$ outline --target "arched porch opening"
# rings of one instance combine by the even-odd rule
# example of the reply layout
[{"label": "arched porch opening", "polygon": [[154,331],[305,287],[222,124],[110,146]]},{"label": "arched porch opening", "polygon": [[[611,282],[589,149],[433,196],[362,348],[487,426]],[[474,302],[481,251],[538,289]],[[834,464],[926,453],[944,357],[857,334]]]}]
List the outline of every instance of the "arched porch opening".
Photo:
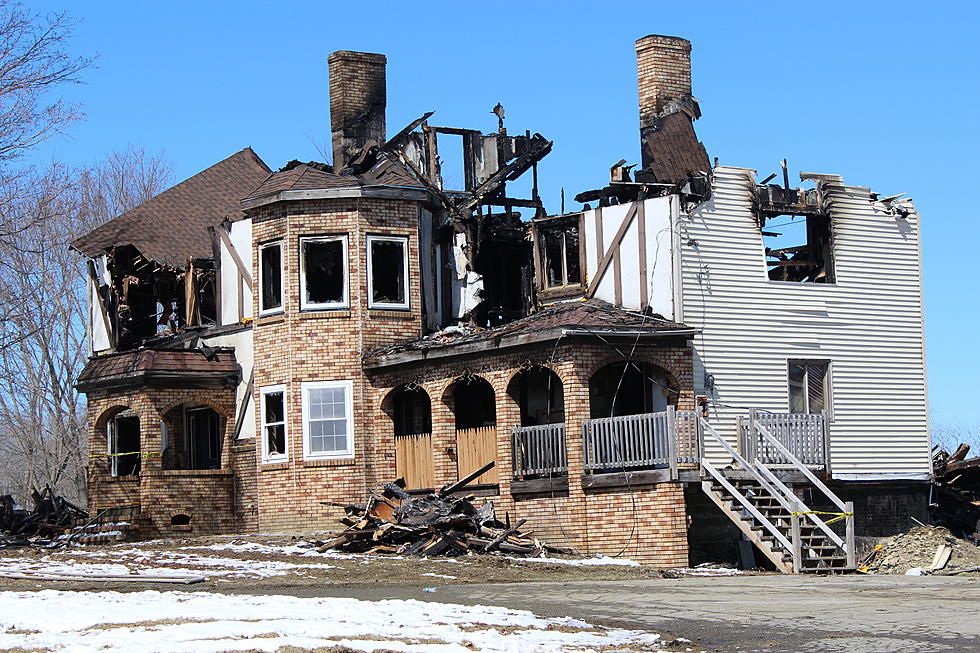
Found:
[{"label": "arched porch opening", "polygon": [[513,471],[514,478],[520,480],[565,476],[567,472],[567,457],[563,384],[559,376],[552,370],[544,366],[536,365],[523,370],[516,374],[509,384],[508,393],[518,405],[520,410],[521,426],[513,430],[511,435]]},{"label": "arched porch opening", "polygon": [[431,401],[427,392],[419,386],[404,385],[393,390],[387,413],[391,416],[394,434],[396,473],[397,477],[404,479],[407,489],[429,489],[434,487],[435,482],[432,443],[432,424]]},{"label": "arched porch opening", "polygon": [[676,406],[678,391],[671,381],[668,373],[660,367],[645,362],[617,362],[606,365],[595,372],[589,380],[590,414],[591,419],[664,412],[668,405]]},{"label": "arched porch opening", "polygon": [[114,477],[139,476],[141,471],[143,455],[141,448],[142,439],[140,417],[135,411],[127,407],[117,407],[110,410],[107,415],[100,419],[104,424],[107,441],[108,465],[110,475]]},{"label": "arched porch opening", "polygon": [[[496,412],[496,394],[489,382],[481,377],[471,375],[457,378],[447,390],[447,396],[454,412],[456,435],[456,446],[455,450],[458,478],[462,478],[476,471],[491,461],[496,461],[497,455]],[[499,479],[498,470],[496,466],[476,479],[476,484],[497,484]]]},{"label": "arched porch opening", "polygon": [[189,401],[176,405],[165,412],[161,421],[161,453],[163,470],[205,470],[221,468],[221,455],[224,438],[224,418],[213,407]]}]

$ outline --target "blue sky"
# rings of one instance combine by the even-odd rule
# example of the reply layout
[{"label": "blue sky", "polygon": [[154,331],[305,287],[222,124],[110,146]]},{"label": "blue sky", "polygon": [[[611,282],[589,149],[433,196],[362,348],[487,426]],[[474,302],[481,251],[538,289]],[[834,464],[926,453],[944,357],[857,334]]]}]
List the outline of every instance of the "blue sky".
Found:
[{"label": "blue sky", "polygon": [[433,123],[493,130],[496,120],[488,111],[499,101],[506,107],[509,131],[537,130],[556,143],[553,152],[540,167],[540,182],[547,209],[557,213],[562,186],[568,197],[606,182],[610,165],[619,159],[639,160],[634,40],[649,33],[680,35],[693,41],[694,90],[705,114],[696,127],[712,158],[769,173],[787,156],[793,176],[800,170],[840,173],[849,184],[869,186],[882,194],[909,193],[922,213],[930,399],[936,420],[978,422],[971,383],[980,365],[977,343],[980,297],[975,279],[980,233],[977,188],[980,158],[978,3],[864,2],[804,4],[712,3],[427,3],[103,2],[75,4],[47,0],[28,3],[39,12],[67,9],[81,21],[71,47],[80,54],[98,55],[97,66],[67,96],[82,103],[88,118],[45,152],[70,162],[88,162],[129,144],[167,153],[180,180],[249,145],[274,169],[294,158],[323,160],[329,139],[326,56],[339,48],[380,52],[388,56],[388,133],[393,133],[426,110],[436,110]]}]

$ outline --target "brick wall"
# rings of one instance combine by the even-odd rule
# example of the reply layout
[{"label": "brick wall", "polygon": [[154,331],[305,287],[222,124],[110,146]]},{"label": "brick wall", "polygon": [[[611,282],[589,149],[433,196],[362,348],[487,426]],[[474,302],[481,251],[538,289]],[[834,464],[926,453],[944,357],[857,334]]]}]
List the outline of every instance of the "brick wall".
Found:
[{"label": "brick wall", "polygon": [[[371,421],[373,404],[365,398],[366,388],[361,369],[361,352],[422,336],[422,312],[418,260],[418,204],[409,201],[364,199],[291,202],[261,208],[253,212],[253,238],[257,244],[279,239],[284,241],[284,313],[257,319],[254,325],[256,432],[261,434],[261,389],[273,385],[285,385],[288,460],[284,463],[263,464],[261,435],[256,440],[258,528],[297,531],[336,528],[341,510],[320,505],[319,501],[362,502],[376,458],[363,426]],[[353,459],[303,460],[302,382],[352,381],[355,433]],[[344,233],[348,239],[349,309],[300,311],[300,237]],[[366,236],[371,235],[395,235],[408,237],[409,275],[409,311],[373,310],[368,307]],[[257,279],[257,246],[253,255],[253,274]]]},{"label": "brick wall", "polygon": [[386,138],[385,114],[386,100],[386,57],[380,54],[345,51],[337,51],[328,56],[329,76],[330,117],[333,149],[333,160],[337,170],[371,139],[382,145]]},{"label": "brick wall", "polygon": [[[590,414],[588,383],[593,374],[606,365],[623,361],[619,353],[607,345],[578,339],[557,346],[545,343],[499,352],[466,355],[370,373],[370,405],[377,407],[363,426],[366,438],[372,443],[373,469],[367,479],[371,487],[395,478],[395,447],[390,402],[391,390],[409,382],[428,392],[432,406],[432,443],[435,483],[438,487],[458,478],[454,452],[456,441],[453,407],[454,381],[465,375],[477,375],[491,383],[496,396],[497,462],[500,478],[499,493],[492,497],[499,514],[510,513],[511,520],[528,518],[527,528],[549,541],[587,554],[624,555],[658,566],[687,565],[686,517],[683,490],[678,483],[666,483],[599,491],[582,488],[583,462],[581,424]],[[563,382],[568,467],[568,490],[533,498],[515,498],[510,491],[512,462],[510,428],[520,425],[520,408],[512,391],[514,378],[530,364],[542,364],[554,371]],[[673,386],[679,391],[674,403],[679,410],[694,410],[694,400],[690,349],[684,346],[668,347],[639,345],[633,359],[665,369]]]},{"label": "brick wall", "polygon": [[650,35],[636,41],[635,49],[637,54],[640,121],[641,130],[648,127],[668,103],[672,100],[692,93],[691,72],[691,43],[684,38],[656,35]]},{"label": "brick wall", "polygon": [[[234,426],[234,389],[151,388],[122,391],[89,393],[88,400],[89,461],[87,472],[91,512],[119,505],[140,505],[142,513],[136,534],[143,538],[176,533],[207,534],[233,532],[235,525],[235,513],[232,503],[232,441]],[[164,470],[164,458],[161,454],[161,420],[167,423],[170,442],[181,433],[183,412],[179,409],[185,402],[209,406],[219,414],[223,428],[221,470]],[[124,410],[132,410],[140,420],[141,469],[138,476],[112,477],[106,430],[109,421]],[[189,526],[175,529],[170,520],[176,515],[186,515],[191,518]]]}]

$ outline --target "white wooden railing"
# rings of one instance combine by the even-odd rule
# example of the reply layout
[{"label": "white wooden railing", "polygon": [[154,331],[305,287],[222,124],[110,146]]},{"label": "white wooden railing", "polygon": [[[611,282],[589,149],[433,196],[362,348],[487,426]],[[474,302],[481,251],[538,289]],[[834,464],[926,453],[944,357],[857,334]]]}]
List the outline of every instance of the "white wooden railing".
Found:
[{"label": "white wooden railing", "polygon": [[559,423],[525,427],[512,428],[513,473],[515,478],[565,475],[568,471],[565,438],[565,424]]},{"label": "white wooden railing", "polygon": [[774,468],[791,468],[795,464],[771,442],[761,437],[757,429],[752,427],[752,415],[758,424],[765,426],[766,431],[798,460],[811,469],[822,469],[830,471],[829,450],[829,433],[827,416],[822,414],[766,413],[752,410],[749,416],[739,416],[738,421],[739,437],[738,441],[740,453],[749,460],[759,460],[768,466]]}]

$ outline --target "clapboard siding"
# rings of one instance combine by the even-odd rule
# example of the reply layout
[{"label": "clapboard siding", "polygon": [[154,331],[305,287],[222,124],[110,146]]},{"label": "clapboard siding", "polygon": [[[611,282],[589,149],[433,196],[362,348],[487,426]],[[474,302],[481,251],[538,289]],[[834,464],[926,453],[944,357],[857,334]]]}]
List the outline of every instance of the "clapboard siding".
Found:
[{"label": "clapboard siding", "polygon": [[913,213],[905,220],[873,210],[868,189],[835,185],[828,187],[834,242],[835,285],[768,281],[762,238],[751,208],[754,171],[721,166],[715,169],[712,198],[688,215],[681,214],[676,221],[680,234],[681,302],[680,321],[704,329],[694,340],[696,382],[703,393],[705,374],[714,378],[712,419],[728,437],[735,438],[734,417],[749,407],[781,412],[788,411],[787,359],[831,360],[833,410],[831,456],[835,477],[923,477],[930,472],[928,425],[924,359],[918,214]]}]

